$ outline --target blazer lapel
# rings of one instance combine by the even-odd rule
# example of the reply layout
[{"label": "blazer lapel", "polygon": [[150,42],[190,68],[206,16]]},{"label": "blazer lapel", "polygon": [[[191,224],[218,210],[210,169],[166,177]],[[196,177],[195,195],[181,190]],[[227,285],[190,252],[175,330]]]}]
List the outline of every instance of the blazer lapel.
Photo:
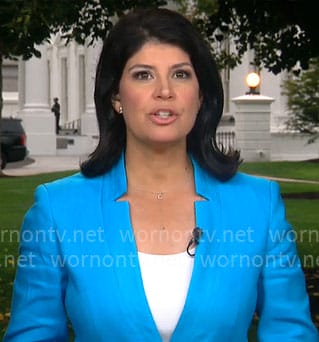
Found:
[{"label": "blazer lapel", "polygon": [[[215,253],[219,253],[221,246],[215,237],[221,224],[221,210],[218,192],[218,181],[208,177],[206,173],[197,165],[196,161],[193,160],[196,193],[201,196],[203,200],[195,202],[195,208],[196,226],[202,230],[202,235],[195,252],[194,267],[183,311],[170,342],[178,342],[190,340],[190,335],[192,341],[207,341],[207,325],[204,321],[208,316],[203,314],[203,309],[207,304],[207,312],[212,312],[210,308],[214,307],[214,302],[218,298],[212,298],[211,294],[216,293],[219,286],[220,287],[218,273],[211,269],[208,273],[206,268],[210,266],[210,257],[212,249]],[[203,302],[208,303],[203,306]]]},{"label": "blazer lapel", "polygon": [[[203,234],[196,249],[193,272],[183,310],[170,342],[193,341],[207,341],[207,328],[215,326],[212,320],[218,320],[219,308],[219,299],[217,295],[222,285],[222,271],[211,264],[213,255],[223,254],[223,246],[219,242],[219,234],[223,228],[221,212],[221,205],[218,190],[220,183],[209,176],[193,160],[196,192],[204,199],[195,203],[196,226],[202,230]],[[123,325],[138,337],[138,341],[146,341],[161,342],[161,338],[154,321],[148,304],[143,285],[134,235],[130,220],[129,205],[126,201],[117,201],[127,190],[124,155],[119,162],[104,178],[102,201],[103,220],[106,233],[106,241],[109,252],[114,261],[114,271],[118,286],[118,290],[122,299],[122,305],[125,312]],[[209,341],[220,339],[224,334],[219,330],[215,332],[211,331]]]},{"label": "blazer lapel", "polygon": [[106,233],[106,239],[110,255],[114,263],[114,271],[118,286],[118,290],[122,299],[122,304],[125,311],[123,327],[128,326],[136,332],[137,340],[160,342],[161,339],[150,311],[144,290],[138,258],[136,245],[133,231],[130,220],[129,205],[127,201],[118,201],[119,198],[125,194],[127,190],[127,185],[124,156],[123,154],[117,165],[105,176],[103,188],[102,201],[103,222]]}]

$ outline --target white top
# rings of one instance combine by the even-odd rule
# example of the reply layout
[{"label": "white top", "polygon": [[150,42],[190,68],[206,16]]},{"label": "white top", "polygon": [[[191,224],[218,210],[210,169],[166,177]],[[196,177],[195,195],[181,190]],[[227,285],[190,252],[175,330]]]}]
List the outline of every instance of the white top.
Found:
[{"label": "white top", "polygon": [[161,255],[150,254],[138,252],[139,260],[145,292],[152,315],[158,330],[162,338],[163,342],[168,342],[176,326],[182,312],[187,294],[193,268],[194,259],[185,252],[175,254]]}]

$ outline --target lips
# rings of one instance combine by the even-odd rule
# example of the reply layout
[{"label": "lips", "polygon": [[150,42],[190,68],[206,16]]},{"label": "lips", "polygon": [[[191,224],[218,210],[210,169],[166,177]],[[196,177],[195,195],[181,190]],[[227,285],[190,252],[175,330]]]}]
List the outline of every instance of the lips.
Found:
[{"label": "lips", "polygon": [[165,119],[173,115],[170,111],[159,110],[161,111],[156,112],[155,115],[161,117],[159,118]]},{"label": "lips", "polygon": [[173,111],[169,109],[158,109],[151,114],[151,121],[156,124],[161,125],[166,125],[171,123],[175,121],[177,117],[177,114]]}]

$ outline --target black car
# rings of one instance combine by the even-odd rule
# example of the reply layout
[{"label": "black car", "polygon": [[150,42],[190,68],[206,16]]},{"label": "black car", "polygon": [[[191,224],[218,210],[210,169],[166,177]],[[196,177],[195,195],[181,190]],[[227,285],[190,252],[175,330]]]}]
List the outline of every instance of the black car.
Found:
[{"label": "black car", "polygon": [[0,137],[1,145],[1,169],[4,169],[7,163],[10,162],[20,161],[25,159],[27,155],[26,140],[26,135],[20,119],[14,118],[1,118],[1,125],[0,123],[1,131]]}]

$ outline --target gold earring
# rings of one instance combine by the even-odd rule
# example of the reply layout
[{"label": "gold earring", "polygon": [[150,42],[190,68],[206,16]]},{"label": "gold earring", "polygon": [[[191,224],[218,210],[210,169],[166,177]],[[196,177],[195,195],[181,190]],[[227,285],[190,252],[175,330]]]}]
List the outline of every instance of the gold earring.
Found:
[{"label": "gold earring", "polygon": [[121,105],[119,108],[119,114],[123,114],[123,107]]}]

